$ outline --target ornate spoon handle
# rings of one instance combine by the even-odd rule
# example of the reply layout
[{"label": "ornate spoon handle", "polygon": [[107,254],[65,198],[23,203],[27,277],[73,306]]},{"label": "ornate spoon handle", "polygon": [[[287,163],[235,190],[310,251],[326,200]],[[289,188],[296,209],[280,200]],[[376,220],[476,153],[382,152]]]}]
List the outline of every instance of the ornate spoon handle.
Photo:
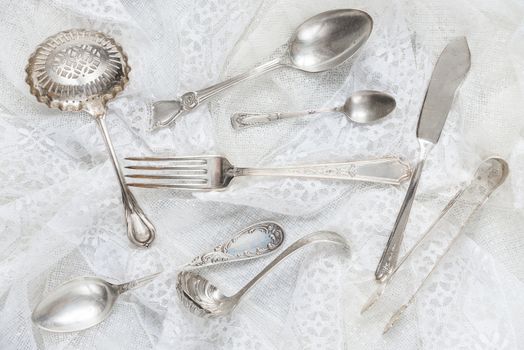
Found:
[{"label": "ornate spoon handle", "polygon": [[143,286],[149,283],[154,279],[160,274],[164,271],[160,271],[153,274],[139,278],[135,280],[120,284],[116,286],[118,290],[118,293],[121,294],[126,292]]},{"label": "ornate spoon handle", "polygon": [[113,167],[116,173],[122,193],[122,200],[124,207],[127,226],[127,234],[130,241],[137,246],[147,247],[154,241],[156,229],[144,213],[132,193],[127,186],[116,156],[105,122],[105,115],[100,115],[95,118],[103,137],[104,141],[109,152]]},{"label": "ornate spoon handle", "polygon": [[350,180],[398,185],[411,177],[411,170],[409,166],[398,158],[389,157],[380,159],[359,161],[355,161],[340,163],[330,163],[290,167],[272,168],[234,168],[234,176],[275,176],[298,177],[327,179]]},{"label": "ornate spoon handle", "polygon": [[153,104],[152,129],[164,127],[174,122],[182,115],[192,110],[209,98],[243,81],[263,74],[283,66],[280,57],[257,66],[248,71],[230,78],[224,81],[200,90],[185,93],[177,100],[170,100],[158,101]]},{"label": "ornate spoon handle", "polygon": [[233,128],[238,130],[243,129],[248,127],[257,126],[268,124],[278,120],[280,120],[301,117],[319,113],[330,112],[334,112],[339,110],[339,108],[329,108],[313,110],[308,110],[293,112],[285,112],[263,113],[253,113],[239,112],[234,114],[231,118],[231,124]]},{"label": "ornate spoon handle", "polygon": [[244,229],[227,241],[217,246],[211,251],[200,255],[196,257],[189,263],[180,268],[184,269],[194,268],[255,258],[263,256],[272,252],[279,248],[284,240],[284,230],[280,225],[274,222],[261,222]]}]

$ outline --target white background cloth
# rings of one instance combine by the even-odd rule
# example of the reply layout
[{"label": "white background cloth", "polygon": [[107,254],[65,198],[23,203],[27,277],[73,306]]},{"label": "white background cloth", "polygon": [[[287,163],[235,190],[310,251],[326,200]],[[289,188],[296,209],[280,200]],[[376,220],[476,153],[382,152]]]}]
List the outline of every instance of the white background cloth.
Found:
[{"label": "white background cloth", "polygon": [[[524,2],[517,0],[368,1],[314,0],[178,0],[174,1],[94,0],[2,1],[0,16],[0,268],[0,349],[460,349],[524,349],[524,145],[524,111],[521,103],[524,90]],[[398,187],[312,180],[239,179],[225,192],[192,194],[169,191],[133,190],[159,232],[153,247],[142,251],[131,246],[126,237],[118,186],[96,125],[86,113],[64,113],[39,104],[26,86],[24,68],[31,51],[48,36],[69,28],[98,29],[114,37],[126,50],[132,68],[130,85],[109,107],[108,126],[119,157],[156,153],[184,154],[221,153],[240,166],[347,160],[395,155],[414,163],[417,155],[415,128],[425,89],[438,54],[453,36],[467,35],[472,53],[472,68],[455,101],[441,139],[428,159],[406,234],[404,251],[415,241],[485,157],[497,154],[509,160],[512,175],[467,227],[466,234],[394,330],[384,337],[379,333],[399,303],[390,297],[372,314],[360,317],[360,308],[375,286],[373,273],[395,219],[407,185]],[[188,313],[176,300],[174,268],[223,241],[242,228],[267,218],[281,223],[287,232],[286,245],[314,230],[327,229],[339,232],[351,242],[352,256],[349,260],[329,247],[303,250],[285,262],[250,292],[231,316],[206,321]],[[150,100],[170,98],[203,87],[251,67],[278,54],[295,27],[309,16],[332,8],[357,8],[369,12],[375,21],[374,32],[356,61],[329,72],[309,74],[285,68],[237,86],[181,119],[176,126],[149,134]],[[108,320],[87,331],[58,335],[39,330],[30,323],[31,310],[41,298],[58,285],[78,275],[97,275],[123,282],[161,269],[167,271],[146,287],[122,296]],[[397,110],[383,122],[370,126],[358,126],[335,114],[236,132],[229,127],[229,116],[235,111],[280,111],[336,105],[357,89],[387,90],[397,98]],[[233,293],[271,260],[266,258],[241,264],[218,267],[202,272],[226,293]],[[396,290],[397,298],[407,297],[406,290]]]}]

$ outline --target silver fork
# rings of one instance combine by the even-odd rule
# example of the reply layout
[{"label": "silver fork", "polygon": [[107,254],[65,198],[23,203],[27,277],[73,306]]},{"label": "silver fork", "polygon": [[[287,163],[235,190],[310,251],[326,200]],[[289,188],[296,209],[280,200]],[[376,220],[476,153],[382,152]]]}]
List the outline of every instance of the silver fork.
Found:
[{"label": "silver fork", "polygon": [[192,190],[218,190],[226,188],[234,177],[243,176],[279,176],[309,178],[348,180],[398,185],[411,177],[411,169],[409,165],[398,158],[391,157],[378,159],[333,163],[316,164],[271,168],[254,168],[234,167],[224,156],[204,155],[192,157],[130,157],[125,159],[129,161],[138,162],[140,165],[127,165],[125,169],[135,171],[143,171],[143,173],[133,173],[124,175],[128,178],[134,179],[151,180],[151,182],[145,182],[128,183],[128,186],[147,188],[168,188]]}]

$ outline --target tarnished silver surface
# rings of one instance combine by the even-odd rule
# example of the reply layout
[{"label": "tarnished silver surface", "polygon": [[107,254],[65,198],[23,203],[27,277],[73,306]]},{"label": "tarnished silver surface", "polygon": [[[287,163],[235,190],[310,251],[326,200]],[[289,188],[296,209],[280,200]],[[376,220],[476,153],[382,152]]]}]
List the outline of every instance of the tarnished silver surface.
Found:
[{"label": "tarnished silver surface", "polygon": [[97,122],[107,148],[120,185],[125,212],[128,237],[135,245],[148,247],[155,238],[155,229],[138,204],[135,198],[128,188],[121,170],[105,124],[106,106],[107,102],[113,99],[127,85],[130,68],[127,62],[127,57],[120,46],[111,38],[100,32],[76,29],[61,32],[46,39],[30,57],[26,70],[27,75],[26,80],[30,87],[30,91],[40,101],[51,107],[66,111],[85,111],[93,116]]},{"label": "tarnished silver surface", "polygon": [[260,222],[244,229],[226,242],[217,246],[211,251],[200,255],[196,257],[189,263],[183,266],[182,269],[187,269],[251,259],[263,256],[273,252],[280,247],[284,240],[285,234],[283,228],[278,224],[274,222]]},{"label": "tarnished silver surface", "polygon": [[329,112],[337,112],[342,113],[351,121],[357,123],[371,123],[387,116],[396,108],[396,102],[393,96],[383,92],[368,90],[363,90],[356,92],[346,99],[344,105],[332,108],[327,108],[312,110],[293,112],[254,113],[240,112],[234,114],[231,118],[231,124],[234,129],[243,129],[252,126],[264,125],[279,120],[308,116],[314,114]]},{"label": "tarnished silver surface", "polygon": [[404,200],[392,231],[377,267],[375,274],[376,280],[383,281],[393,271],[396,265],[405,230],[420,178],[425,161],[430,151],[438,141],[458,87],[465,78],[470,68],[471,60],[469,47],[465,37],[461,37],[449,43],[442,52],[437,62],[432,75],[421,112],[417,129],[417,136],[420,146],[419,160],[413,174]]},{"label": "tarnished silver surface", "polygon": [[275,266],[291,254],[304,246],[314,243],[331,243],[343,246],[349,250],[349,246],[344,238],[336,233],[327,231],[318,231],[298,240],[292,244],[240,290],[232,296],[226,296],[215,286],[202,276],[192,271],[183,271],[178,274],[176,288],[181,301],[189,310],[197,315],[205,317],[212,317],[225,315],[231,312],[238,304],[245,293],[246,293]]},{"label": "tarnished silver surface", "polygon": [[309,72],[320,72],[336,67],[354,55],[367,40],[371,33],[373,25],[372,18],[365,12],[353,9],[339,9],[324,12],[311,17],[299,26],[289,40],[286,54],[282,57],[269,61],[254,68],[249,71],[204,89],[183,94],[179,99],[158,101],[153,104],[152,128],[154,129],[167,126],[182,116],[192,110],[212,96],[245,80],[285,66]]},{"label": "tarnished silver surface", "polygon": [[193,157],[130,157],[125,160],[138,162],[145,165],[131,165],[124,167],[131,171],[144,171],[144,173],[136,173],[126,174],[126,177],[138,180],[147,180],[151,182],[141,182],[129,183],[128,186],[147,188],[169,188],[191,190],[217,190],[226,188],[234,177],[243,176],[276,176],[361,181],[397,185],[409,179],[411,172],[409,165],[397,158],[387,158],[346,162],[342,163],[332,163],[301,165],[290,167],[268,168],[248,168],[234,167],[225,157],[219,156],[206,155]]},{"label": "tarnished silver surface", "polygon": [[98,277],[78,277],[63,284],[49,294],[45,296],[35,308],[32,314],[32,320],[35,325],[48,331],[55,332],[71,332],[83,330],[92,327],[101,322],[109,316],[115,302],[121,293],[143,286],[153,280],[160,272],[132,281],[122,284],[112,284]]}]

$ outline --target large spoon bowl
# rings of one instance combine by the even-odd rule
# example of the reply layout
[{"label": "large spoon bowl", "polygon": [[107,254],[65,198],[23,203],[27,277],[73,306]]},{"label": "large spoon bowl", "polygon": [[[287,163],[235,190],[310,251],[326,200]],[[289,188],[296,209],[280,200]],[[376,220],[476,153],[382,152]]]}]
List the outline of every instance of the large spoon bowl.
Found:
[{"label": "large spoon bowl", "polygon": [[160,272],[133,281],[121,284],[113,284],[98,277],[78,277],[63,284],[49,294],[45,296],[35,308],[31,318],[34,324],[40,328],[52,332],[71,332],[83,330],[97,325],[108,317],[112,310],[115,302],[122,293],[142,286],[153,280]]},{"label": "large spoon bowl", "polygon": [[308,19],[297,28],[289,39],[286,53],[280,57],[257,66],[248,71],[206,88],[184,93],[179,99],[158,101],[153,104],[152,129],[164,127],[174,122],[183,115],[194,109],[207,99],[243,81],[286,66],[308,72],[321,72],[334,68],[352,57],[360,49],[370,36],[373,26],[373,20],[366,12],[354,9],[340,9],[323,12]]},{"label": "large spoon bowl", "polygon": [[296,29],[289,42],[288,49],[288,54],[292,67],[309,72],[321,72],[335,67],[352,57],[367,40],[373,30],[373,20],[366,12],[354,9],[342,9],[324,12],[310,18],[304,22]]},{"label": "large spoon bowl", "polygon": [[118,296],[117,285],[110,284],[95,277],[80,277],[67,282],[51,293],[37,305],[32,315],[32,321],[39,327],[48,331],[57,332],[66,332],[77,331],[92,327],[107,318]]}]

